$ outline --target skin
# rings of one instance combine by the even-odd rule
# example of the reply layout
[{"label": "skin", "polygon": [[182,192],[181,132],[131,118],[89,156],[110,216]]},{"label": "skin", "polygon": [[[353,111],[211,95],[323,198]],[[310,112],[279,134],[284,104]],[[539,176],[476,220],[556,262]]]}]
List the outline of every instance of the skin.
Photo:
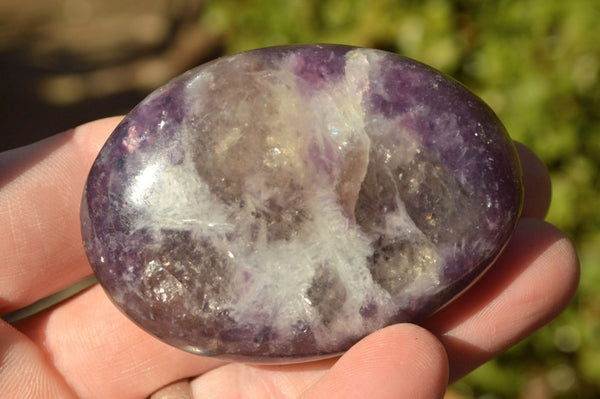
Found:
[{"label": "skin", "polygon": [[[531,151],[518,144],[523,167],[526,197],[522,219],[513,238],[502,255],[486,274],[463,295],[426,321],[423,327],[405,323],[390,326],[365,337],[341,357],[310,363],[279,366],[262,366],[227,363],[182,352],[158,341],[140,330],[116,309],[98,285],[49,310],[11,326],[0,319],[0,397],[37,398],[186,398],[361,398],[442,398],[448,384],[463,376],[524,338],[551,320],[568,305],[577,287],[579,275],[578,260],[572,243],[556,228],[543,221],[550,203],[550,180],[544,167]],[[88,170],[105,140],[118,122],[118,117],[93,122],[34,144],[0,154],[0,314],[11,312],[70,285],[92,273],[80,241],[79,202]]]}]

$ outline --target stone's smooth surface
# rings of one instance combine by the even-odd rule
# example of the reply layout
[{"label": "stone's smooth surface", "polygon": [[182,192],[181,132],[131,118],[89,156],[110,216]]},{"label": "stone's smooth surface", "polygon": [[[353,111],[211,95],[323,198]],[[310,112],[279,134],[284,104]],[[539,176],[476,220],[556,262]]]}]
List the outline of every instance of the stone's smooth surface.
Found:
[{"label": "stone's smooth surface", "polygon": [[122,121],[99,154],[87,181],[81,211],[84,245],[97,277],[113,301],[141,327],[170,344],[195,353],[245,361],[288,362],[313,359],[342,352],[370,332],[396,322],[422,320],[458,295],[494,261],[512,234],[520,212],[522,197],[521,172],[515,149],[498,119],[484,103],[454,81],[419,63],[387,52],[341,46],[313,45],[261,49],[225,57],[192,70],[151,94]]}]

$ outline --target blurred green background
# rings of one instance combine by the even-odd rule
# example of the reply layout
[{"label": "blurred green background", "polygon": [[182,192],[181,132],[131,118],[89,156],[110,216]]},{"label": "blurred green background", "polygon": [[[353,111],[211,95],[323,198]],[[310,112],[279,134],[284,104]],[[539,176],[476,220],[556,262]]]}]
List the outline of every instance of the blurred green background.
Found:
[{"label": "blurred green background", "polygon": [[549,167],[553,185],[553,200],[548,218],[575,241],[583,268],[580,289],[571,306],[552,323],[495,360],[487,364],[451,387],[448,398],[600,398],[600,213],[598,203],[600,188],[600,3],[596,0],[543,0],[521,1],[429,0],[412,1],[386,0],[288,0],[244,1],[240,0],[172,1],[149,0],[142,5],[136,1],[49,0],[24,2],[1,0],[0,7],[0,149],[16,147],[91,119],[129,111],[145,94],[186,69],[220,55],[258,47],[295,43],[328,42],[378,48],[392,51],[423,61],[462,81],[489,104],[503,120],[513,138],[530,146]]}]

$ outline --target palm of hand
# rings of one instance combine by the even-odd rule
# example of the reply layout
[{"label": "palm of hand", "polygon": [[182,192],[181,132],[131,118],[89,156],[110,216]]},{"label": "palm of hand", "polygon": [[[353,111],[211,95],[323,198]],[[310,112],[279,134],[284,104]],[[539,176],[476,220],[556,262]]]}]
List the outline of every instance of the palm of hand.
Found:
[{"label": "palm of hand", "polygon": [[[50,310],[12,326],[0,320],[0,397],[63,398],[142,398],[178,380],[190,378],[189,394],[195,397],[236,398],[364,398],[441,398],[447,385],[503,351],[553,318],[567,305],[577,286],[578,263],[572,244],[557,230],[542,220],[548,208],[550,193],[548,175],[533,154],[519,145],[524,171],[526,197],[522,220],[509,246],[488,273],[460,298],[426,321],[425,329],[409,324],[393,325],[368,336],[339,358],[301,364],[277,366],[256,366],[222,362],[185,353],[164,344],[146,334],[125,318],[110,302],[100,287],[96,286]],[[118,122],[118,117],[94,122],[30,146],[0,154],[0,314],[5,314],[59,290],[92,273],[80,241],[78,213],[81,191],[90,165],[103,142]]]}]

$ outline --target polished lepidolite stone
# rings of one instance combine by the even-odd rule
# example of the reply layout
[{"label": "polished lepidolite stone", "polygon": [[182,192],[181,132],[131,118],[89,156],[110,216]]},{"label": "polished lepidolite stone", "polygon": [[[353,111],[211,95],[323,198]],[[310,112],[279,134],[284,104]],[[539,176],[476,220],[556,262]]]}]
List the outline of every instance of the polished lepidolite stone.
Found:
[{"label": "polished lepidolite stone", "polygon": [[81,211],[84,246],[98,279],[117,306],[145,330],[168,343],[191,352],[245,361],[284,362],[307,360],[340,353],[367,334],[392,323],[422,320],[461,293],[496,259],[515,229],[522,202],[521,172],[514,146],[496,116],[482,101],[453,80],[418,62],[382,51],[331,45],[310,45],[261,49],[221,58],[185,73],[149,96],[125,118],[110,137],[92,167],[83,196]]}]

